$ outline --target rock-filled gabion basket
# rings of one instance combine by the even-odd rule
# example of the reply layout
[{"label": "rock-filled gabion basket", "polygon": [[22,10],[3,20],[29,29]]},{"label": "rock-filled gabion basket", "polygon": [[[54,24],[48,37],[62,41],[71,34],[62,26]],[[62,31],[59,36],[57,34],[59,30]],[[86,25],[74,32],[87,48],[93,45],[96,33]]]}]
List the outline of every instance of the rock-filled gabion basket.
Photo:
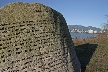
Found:
[{"label": "rock-filled gabion basket", "polygon": [[36,3],[29,4],[29,3],[18,2],[16,3],[11,3],[7,5],[0,8],[0,71],[7,72],[80,72],[80,64],[78,60],[75,52],[74,47],[68,28],[65,20],[62,14],[51,8],[42,4]]}]

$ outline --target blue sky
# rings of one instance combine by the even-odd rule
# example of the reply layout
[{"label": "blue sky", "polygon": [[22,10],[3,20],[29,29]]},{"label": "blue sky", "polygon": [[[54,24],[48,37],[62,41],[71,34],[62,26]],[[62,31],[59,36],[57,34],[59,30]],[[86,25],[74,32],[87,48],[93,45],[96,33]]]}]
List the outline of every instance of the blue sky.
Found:
[{"label": "blue sky", "polygon": [[11,2],[25,2],[29,3],[36,2],[41,3],[54,9],[58,11],[63,14],[63,17],[64,15],[66,21],[68,25],[74,25],[78,24],[76,25],[91,26],[101,28],[103,23],[107,22],[106,21],[105,15],[108,14],[108,0],[1,0],[0,4],[0,8],[1,7]]}]

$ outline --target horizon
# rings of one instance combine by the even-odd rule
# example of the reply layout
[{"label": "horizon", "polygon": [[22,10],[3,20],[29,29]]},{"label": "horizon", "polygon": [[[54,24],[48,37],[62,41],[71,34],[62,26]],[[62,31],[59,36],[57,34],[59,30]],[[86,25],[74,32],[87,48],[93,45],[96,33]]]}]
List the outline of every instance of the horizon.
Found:
[{"label": "horizon", "polygon": [[67,23],[67,25],[75,25],[75,24],[84,26],[88,27],[89,26],[100,28],[102,28],[102,24],[107,22],[107,18],[106,20],[105,15],[107,15],[108,13],[108,8],[107,10],[108,4],[107,5],[108,1],[108,0],[103,0],[105,1],[99,0],[81,0],[83,1],[77,0],[73,1],[61,0],[57,1],[53,0],[54,1],[49,0],[45,1],[46,0],[18,0],[20,1],[14,0],[6,0],[8,1],[3,0],[0,4],[0,8],[10,3],[15,2],[24,2],[31,3],[35,2],[43,4],[52,8],[56,10],[61,13],[64,17]]},{"label": "horizon", "polygon": [[[84,25],[73,24],[71,25],[75,25],[82,26]],[[83,26],[85,27],[91,27],[89,26]],[[95,27],[98,28],[100,27]],[[92,27],[94,27],[93,25]],[[102,29],[101,27],[100,29]],[[68,26],[69,26],[69,25],[68,24]]]}]

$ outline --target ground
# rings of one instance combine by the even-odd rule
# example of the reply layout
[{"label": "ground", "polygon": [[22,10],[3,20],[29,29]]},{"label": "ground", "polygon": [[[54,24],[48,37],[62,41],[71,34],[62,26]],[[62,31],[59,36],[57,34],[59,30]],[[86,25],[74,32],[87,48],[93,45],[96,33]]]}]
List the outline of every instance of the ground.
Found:
[{"label": "ground", "polygon": [[73,40],[75,47],[76,53],[80,62],[81,66],[81,72],[108,72],[108,37],[102,38],[104,37],[97,37],[95,38],[78,39],[73,39]]}]

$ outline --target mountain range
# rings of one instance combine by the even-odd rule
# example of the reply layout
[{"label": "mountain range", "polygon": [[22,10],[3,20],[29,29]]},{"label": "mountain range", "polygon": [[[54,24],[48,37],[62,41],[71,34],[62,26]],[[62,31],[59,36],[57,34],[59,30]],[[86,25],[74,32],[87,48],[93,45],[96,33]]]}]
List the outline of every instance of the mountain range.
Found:
[{"label": "mountain range", "polygon": [[102,30],[99,28],[94,27],[90,26],[86,27],[81,25],[68,25],[68,29],[70,30],[75,29],[83,30],[82,29],[86,31],[90,29],[100,31]]}]

